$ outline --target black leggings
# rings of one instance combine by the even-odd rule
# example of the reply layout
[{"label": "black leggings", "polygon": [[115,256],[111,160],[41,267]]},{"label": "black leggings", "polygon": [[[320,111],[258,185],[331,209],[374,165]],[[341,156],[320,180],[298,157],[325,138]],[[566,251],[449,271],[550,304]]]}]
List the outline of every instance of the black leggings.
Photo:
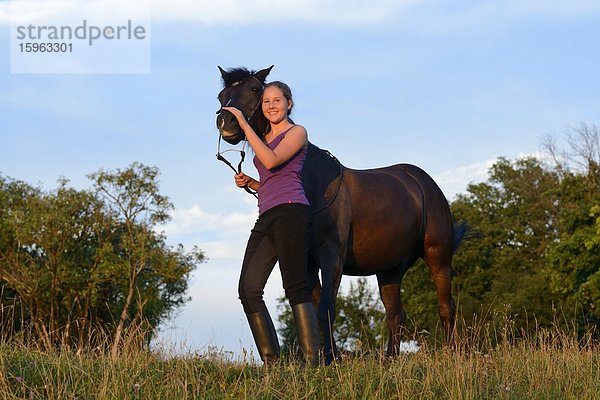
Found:
[{"label": "black leggings", "polygon": [[309,220],[310,214],[308,206],[301,204],[282,204],[267,211],[259,216],[252,231],[246,247],[239,283],[239,298],[243,306],[245,313],[250,314],[266,310],[266,306],[263,300],[264,288],[276,262],[279,261],[279,265],[286,297],[287,297],[291,306],[310,301],[307,272]]}]

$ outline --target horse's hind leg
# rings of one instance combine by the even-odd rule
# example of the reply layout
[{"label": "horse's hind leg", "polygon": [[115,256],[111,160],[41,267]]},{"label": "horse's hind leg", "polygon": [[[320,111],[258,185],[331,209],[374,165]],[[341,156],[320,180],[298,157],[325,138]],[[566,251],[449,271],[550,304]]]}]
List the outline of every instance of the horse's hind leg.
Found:
[{"label": "horse's hind leg", "polygon": [[393,356],[398,355],[400,350],[401,335],[404,323],[406,319],[406,314],[402,306],[401,299],[401,293],[400,289],[403,273],[398,269],[377,274],[378,283],[381,299],[384,305],[386,314],[386,322],[388,329],[389,337],[387,349],[387,356]]},{"label": "horse's hind leg", "polygon": [[429,269],[432,280],[435,286],[439,304],[438,307],[438,312],[443,325],[446,343],[450,346],[454,346],[455,310],[455,305],[451,293],[451,275],[452,245],[450,240],[450,243],[425,246],[425,252],[424,259]]}]

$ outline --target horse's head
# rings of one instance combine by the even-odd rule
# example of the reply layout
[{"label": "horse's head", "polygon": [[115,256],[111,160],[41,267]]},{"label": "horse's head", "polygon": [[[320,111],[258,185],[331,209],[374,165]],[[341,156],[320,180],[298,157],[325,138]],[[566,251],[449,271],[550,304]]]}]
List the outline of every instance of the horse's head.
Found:
[{"label": "horse's head", "polygon": [[[228,106],[236,107],[241,110],[254,130],[260,134],[266,129],[266,120],[262,114],[261,101],[265,80],[273,66],[264,69],[257,72],[251,71],[244,68],[236,68],[225,71],[219,66],[224,87],[218,96],[221,107]],[[216,122],[220,134],[224,140],[231,144],[237,144],[246,136],[232,113],[221,109],[216,113],[218,114]]]}]

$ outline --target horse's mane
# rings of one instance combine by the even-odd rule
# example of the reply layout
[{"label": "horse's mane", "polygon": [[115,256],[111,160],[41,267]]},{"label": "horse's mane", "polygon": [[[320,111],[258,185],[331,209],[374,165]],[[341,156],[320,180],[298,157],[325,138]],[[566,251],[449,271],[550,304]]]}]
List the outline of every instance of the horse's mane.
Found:
[{"label": "horse's mane", "polygon": [[236,82],[238,82],[250,76],[255,75],[256,71],[248,69],[244,67],[236,67],[238,68],[233,68],[226,70],[225,76],[222,76],[223,87],[226,87]]},{"label": "horse's mane", "polygon": [[337,170],[339,167],[340,162],[336,157],[327,150],[322,149],[315,145],[309,141],[309,153],[312,159],[319,163],[319,167],[333,167]]},{"label": "horse's mane", "polygon": [[334,187],[335,192],[334,197],[337,196],[341,182],[340,178],[343,173],[344,168],[337,158],[328,151],[324,150],[309,142],[308,147],[307,155],[302,172],[302,178],[306,194],[311,205],[315,208],[321,211],[328,207],[331,201],[324,197],[330,187],[334,182],[338,182]]}]

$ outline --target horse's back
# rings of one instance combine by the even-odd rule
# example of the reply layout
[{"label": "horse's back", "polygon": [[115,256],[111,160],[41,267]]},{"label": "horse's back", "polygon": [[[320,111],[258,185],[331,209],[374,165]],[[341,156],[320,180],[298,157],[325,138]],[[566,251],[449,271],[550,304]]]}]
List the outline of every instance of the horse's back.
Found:
[{"label": "horse's back", "polygon": [[420,210],[421,192],[419,183],[405,169],[403,163],[392,166],[362,170],[348,169],[344,171],[344,185],[352,199],[352,208],[356,218],[362,216],[372,218],[374,213],[381,213],[387,218],[398,216],[399,219],[405,217],[397,212],[399,207],[409,212],[416,212]]},{"label": "horse's back", "polygon": [[419,167],[412,164],[401,163],[389,166],[377,168],[361,170],[349,169],[345,173],[353,177],[353,181],[359,183],[363,190],[376,186],[384,188],[383,192],[394,192],[394,197],[401,196],[403,191],[405,195],[408,195],[416,201],[421,201],[422,196],[427,204],[442,203],[447,209],[448,203],[442,191],[430,175]]}]

